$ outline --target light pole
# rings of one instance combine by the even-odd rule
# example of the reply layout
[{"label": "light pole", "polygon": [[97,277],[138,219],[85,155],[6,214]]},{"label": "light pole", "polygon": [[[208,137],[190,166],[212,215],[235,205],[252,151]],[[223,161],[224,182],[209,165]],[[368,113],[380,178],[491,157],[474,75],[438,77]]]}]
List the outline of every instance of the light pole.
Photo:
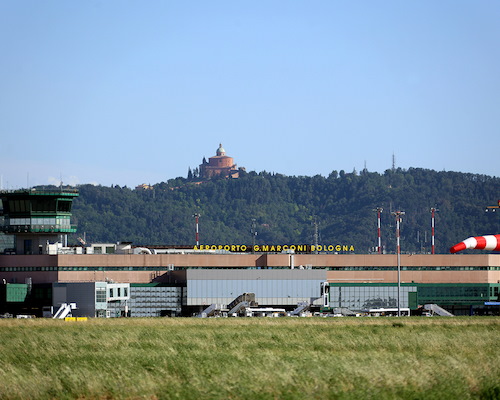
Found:
[{"label": "light pole", "polygon": [[202,215],[198,213],[196,213],[192,215],[195,219],[195,230],[196,246],[199,247],[199,217]]},{"label": "light pole", "polygon": [[401,315],[400,299],[401,277],[401,271],[400,248],[400,228],[401,216],[406,214],[404,211],[396,211],[391,213],[396,217],[396,241],[397,263],[397,276],[398,280],[397,299],[398,317],[402,316]]}]

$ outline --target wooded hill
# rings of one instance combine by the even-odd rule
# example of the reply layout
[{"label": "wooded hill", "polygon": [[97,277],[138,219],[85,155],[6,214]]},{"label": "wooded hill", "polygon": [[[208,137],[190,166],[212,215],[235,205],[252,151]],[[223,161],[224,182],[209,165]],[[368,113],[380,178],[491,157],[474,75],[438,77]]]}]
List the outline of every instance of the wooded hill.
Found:
[{"label": "wooded hill", "polygon": [[431,232],[431,207],[438,208],[435,225],[436,253],[447,253],[450,246],[470,236],[500,233],[500,212],[485,212],[486,206],[495,205],[500,197],[500,178],[473,174],[411,168],[388,170],[383,174],[365,171],[348,173],[334,171],[328,176],[286,176],[279,174],[249,172],[236,179],[219,178],[204,182],[182,178],[173,179],[154,185],[154,190],[140,190],[117,186],[109,187],[89,185],[79,185],[80,196],[73,203],[74,222],[78,224],[78,235],[70,239],[76,243],[76,237],[85,234],[88,242],[109,242],[128,241],[138,245],[195,245],[195,226],[194,213],[202,214],[199,220],[200,243],[205,245],[252,244],[252,220],[255,219],[257,244],[280,245],[289,244],[314,244],[315,222],[317,222],[318,242],[324,245],[353,245],[357,254],[364,254],[374,250],[377,245],[377,207],[383,207],[381,222],[382,244],[387,252],[395,252],[395,218],[390,212],[398,210],[405,212],[401,226],[401,248],[404,253],[430,252]]}]

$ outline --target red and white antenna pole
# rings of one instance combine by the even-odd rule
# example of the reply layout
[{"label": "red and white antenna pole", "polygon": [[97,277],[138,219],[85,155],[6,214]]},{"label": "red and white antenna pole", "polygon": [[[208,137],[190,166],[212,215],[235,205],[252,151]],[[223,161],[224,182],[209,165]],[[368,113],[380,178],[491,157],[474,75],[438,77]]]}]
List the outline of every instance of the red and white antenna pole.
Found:
[{"label": "red and white antenna pole", "polygon": [[381,254],[382,254],[381,234],[381,214],[383,210],[383,208],[381,207],[377,207],[376,212],[377,210],[377,225],[378,245],[378,253]]},{"label": "red and white antenna pole", "polygon": [[199,247],[199,219],[200,215],[199,213],[195,213],[193,216],[195,217],[195,227],[196,231],[195,236],[196,242],[196,246]]},{"label": "red and white antenna pole", "polygon": [[435,254],[435,212],[439,210],[433,207],[432,209],[431,207],[431,254]]}]

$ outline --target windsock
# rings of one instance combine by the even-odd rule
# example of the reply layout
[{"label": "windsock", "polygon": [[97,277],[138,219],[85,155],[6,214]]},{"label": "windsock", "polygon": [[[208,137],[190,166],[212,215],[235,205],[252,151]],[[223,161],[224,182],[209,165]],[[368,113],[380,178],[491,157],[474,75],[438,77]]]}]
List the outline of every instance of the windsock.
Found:
[{"label": "windsock", "polygon": [[500,251],[500,234],[495,235],[490,235],[475,237],[470,237],[459,243],[455,245],[450,248],[450,253],[456,253],[463,250],[474,249],[486,250],[493,251]]}]

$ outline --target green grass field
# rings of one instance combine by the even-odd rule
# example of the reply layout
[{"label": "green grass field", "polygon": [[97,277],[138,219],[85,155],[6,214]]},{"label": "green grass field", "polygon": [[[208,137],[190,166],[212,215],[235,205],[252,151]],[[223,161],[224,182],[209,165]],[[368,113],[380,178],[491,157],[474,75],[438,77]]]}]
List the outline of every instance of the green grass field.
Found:
[{"label": "green grass field", "polygon": [[52,320],[0,320],[0,399],[94,398],[213,399],[306,399],[314,398],[343,399],[500,399],[500,317],[416,318],[296,318],[210,319],[179,318],[90,320],[78,322],[68,322]]}]

